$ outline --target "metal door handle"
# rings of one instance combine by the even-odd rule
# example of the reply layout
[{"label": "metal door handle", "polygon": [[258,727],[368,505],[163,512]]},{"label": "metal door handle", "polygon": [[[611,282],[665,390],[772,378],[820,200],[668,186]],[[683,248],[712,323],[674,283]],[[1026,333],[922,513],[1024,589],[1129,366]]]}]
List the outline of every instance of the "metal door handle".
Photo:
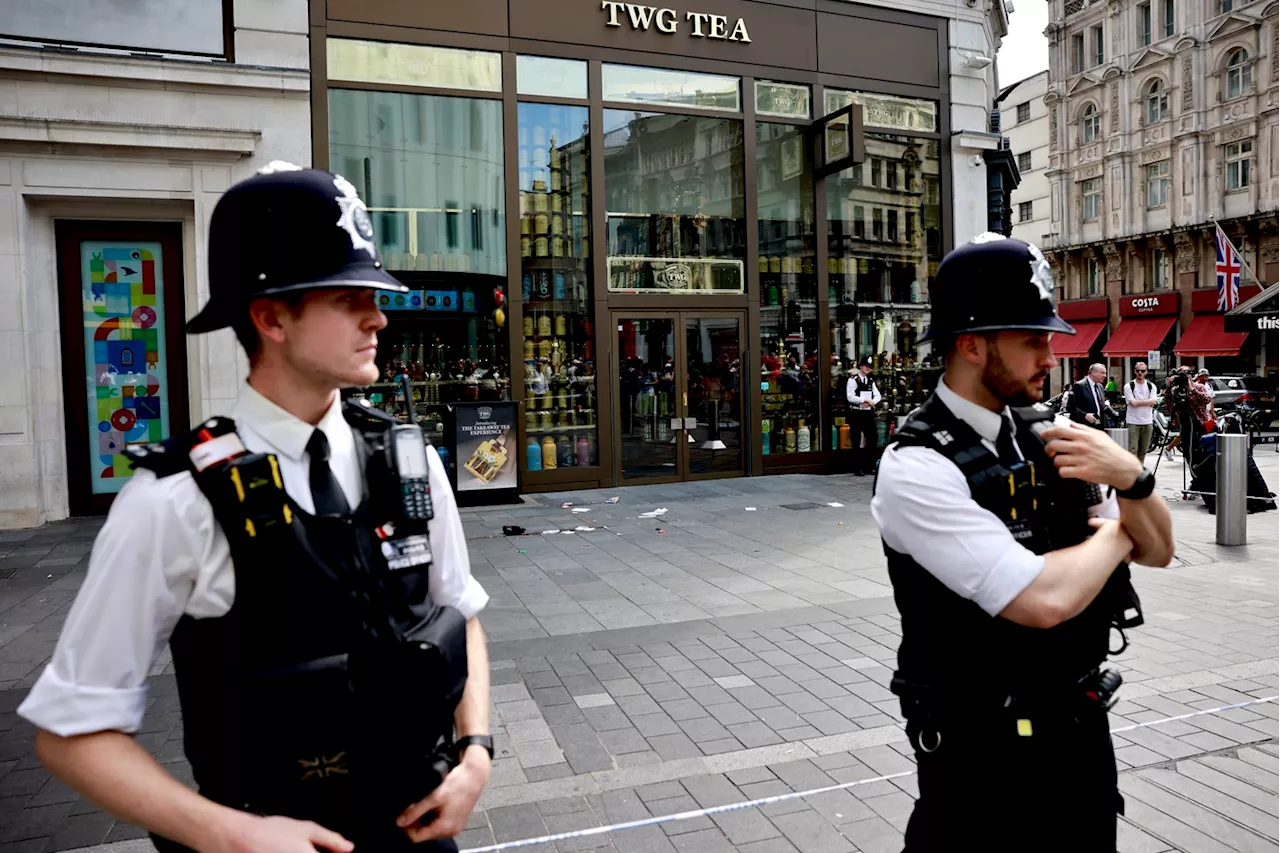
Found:
[{"label": "metal door handle", "polygon": [[670,428],[673,430],[680,430],[684,428],[684,419],[677,417],[670,418]]},{"label": "metal door handle", "polygon": [[697,421],[696,417],[687,417],[683,419],[683,428],[687,430],[697,429]]}]

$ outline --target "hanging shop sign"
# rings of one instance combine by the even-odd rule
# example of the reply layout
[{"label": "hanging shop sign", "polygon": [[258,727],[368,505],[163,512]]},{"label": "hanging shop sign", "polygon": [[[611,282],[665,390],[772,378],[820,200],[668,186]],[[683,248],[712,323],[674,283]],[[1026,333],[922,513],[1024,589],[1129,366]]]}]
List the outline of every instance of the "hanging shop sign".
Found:
[{"label": "hanging shop sign", "polygon": [[722,40],[746,43],[752,42],[744,18],[738,17],[731,26],[729,17],[711,13],[688,11],[682,17],[676,9],[602,0],[600,9],[606,13],[605,26],[617,28],[629,24],[632,30],[647,30],[651,28],[668,35],[676,35],[683,27],[690,37]]}]

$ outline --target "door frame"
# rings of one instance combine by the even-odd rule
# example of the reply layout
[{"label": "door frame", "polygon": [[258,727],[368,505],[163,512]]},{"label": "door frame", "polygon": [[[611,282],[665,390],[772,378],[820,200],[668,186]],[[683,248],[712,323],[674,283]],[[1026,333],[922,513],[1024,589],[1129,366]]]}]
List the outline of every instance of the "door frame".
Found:
[{"label": "door frame", "polygon": [[[639,309],[612,308],[609,313],[611,368],[614,387],[609,390],[616,395],[618,407],[624,404],[618,385],[621,377],[621,350],[617,343],[617,325],[623,320],[669,320],[673,322],[674,349],[673,356],[674,378],[677,391],[675,402],[676,418],[688,418],[688,356],[684,323],[686,319],[713,318],[735,319],[739,324],[740,408],[739,468],[735,471],[690,472],[690,457],[687,441],[677,441],[675,470],[671,475],[624,479],[621,429],[622,419],[616,416],[609,436],[613,446],[612,476],[616,485],[650,485],[730,478],[746,476],[752,445],[752,432],[748,432],[748,385],[743,373],[751,350],[740,343],[748,338],[748,311],[744,308],[654,308]],[[673,435],[686,435],[685,429],[673,430]]]},{"label": "door frame", "polygon": [[87,409],[87,382],[84,372],[85,356],[80,245],[83,240],[143,240],[161,243],[167,372],[166,381],[169,397],[170,435],[180,435],[190,430],[190,406],[189,402],[181,221],[113,221],[58,218],[54,221],[60,336],[62,355],[64,425],[64,448],[67,467],[69,509],[72,516],[101,515],[109,510],[117,493],[93,494],[85,451],[91,430]]}]

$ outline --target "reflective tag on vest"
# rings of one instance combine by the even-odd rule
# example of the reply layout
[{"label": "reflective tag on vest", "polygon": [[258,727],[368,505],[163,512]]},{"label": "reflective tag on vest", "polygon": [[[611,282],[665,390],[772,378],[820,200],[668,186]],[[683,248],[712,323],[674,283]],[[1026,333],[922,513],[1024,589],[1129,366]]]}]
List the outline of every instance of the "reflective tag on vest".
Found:
[{"label": "reflective tag on vest", "polygon": [[1032,736],[1032,725],[1030,719],[1019,719],[1017,722],[1017,731],[1019,736],[1026,737]]},{"label": "reflective tag on vest", "polygon": [[426,535],[412,535],[401,539],[389,540],[382,541],[381,546],[382,554],[386,557],[389,569],[397,571],[432,563],[432,555],[429,540]]}]

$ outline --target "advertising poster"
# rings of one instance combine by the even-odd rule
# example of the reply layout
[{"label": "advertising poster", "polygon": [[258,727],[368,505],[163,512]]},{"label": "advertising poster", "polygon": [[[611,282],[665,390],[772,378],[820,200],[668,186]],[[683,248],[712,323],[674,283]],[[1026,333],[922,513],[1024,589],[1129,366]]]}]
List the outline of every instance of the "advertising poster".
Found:
[{"label": "advertising poster", "polygon": [[516,422],[517,406],[512,402],[488,402],[484,403],[460,403],[455,405],[455,441],[457,465],[457,491],[462,492],[468,491],[516,489],[518,485],[517,474]]}]

